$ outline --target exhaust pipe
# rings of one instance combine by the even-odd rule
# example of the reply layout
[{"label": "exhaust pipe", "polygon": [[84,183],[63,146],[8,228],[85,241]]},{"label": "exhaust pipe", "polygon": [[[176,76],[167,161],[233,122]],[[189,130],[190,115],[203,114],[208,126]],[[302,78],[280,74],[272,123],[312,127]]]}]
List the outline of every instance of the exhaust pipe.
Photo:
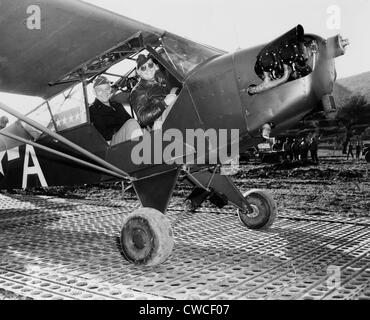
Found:
[{"label": "exhaust pipe", "polygon": [[268,72],[264,72],[264,80],[261,84],[257,85],[253,85],[248,88],[248,94],[253,95],[264,92],[287,82],[291,73],[291,71],[290,67],[284,64],[284,75],[280,78],[275,80],[271,80]]}]

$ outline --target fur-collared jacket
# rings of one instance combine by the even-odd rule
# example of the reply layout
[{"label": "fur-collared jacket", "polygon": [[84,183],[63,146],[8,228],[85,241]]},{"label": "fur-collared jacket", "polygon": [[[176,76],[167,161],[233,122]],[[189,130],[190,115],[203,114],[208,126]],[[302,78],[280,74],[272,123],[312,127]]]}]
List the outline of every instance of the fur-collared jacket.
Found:
[{"label": "fur-collared jacket", "polygon": [[167,105],[164,101],[165,97],[170,93],[170,87],[168,83],[161,73],[157,73],[155,79],[157,81],[151,82],[141,79],[133,89],[130,95],[130,103],[137,116],[139,124],[143,127],[152,126],[155,120],[159,118],[165,109]]}]

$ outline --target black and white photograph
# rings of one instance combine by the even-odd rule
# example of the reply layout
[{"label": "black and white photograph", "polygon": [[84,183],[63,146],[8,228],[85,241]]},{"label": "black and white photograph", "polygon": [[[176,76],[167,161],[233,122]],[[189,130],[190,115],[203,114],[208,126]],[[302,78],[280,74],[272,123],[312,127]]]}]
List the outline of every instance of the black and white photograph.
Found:
[{"label": "black and white photograph", "polygon": [[258,0],[0,0],[0,300],[103,300],[134,301],[131,319],[193,317],[236,319],[236,300],[243,309],[253,300],[370,300],[370,0]]}]

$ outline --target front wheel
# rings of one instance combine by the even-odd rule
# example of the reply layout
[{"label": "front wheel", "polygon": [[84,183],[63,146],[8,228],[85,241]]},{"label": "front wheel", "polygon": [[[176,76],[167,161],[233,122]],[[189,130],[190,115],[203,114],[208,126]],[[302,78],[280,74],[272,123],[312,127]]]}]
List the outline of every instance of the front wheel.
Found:
[{"label": "front wheel", "polygon": [[277,207],[275,202],[270,194],[266,191],[258,189],[252,189],[243,195],[247,200],[250,204],[254,211],[250,213],[244,210],[238,210],[239,220],[246,226],[251,229],[267,229],[272,225],[276,218],[277,211]]},{"label": "front wheel", "polygon": [[369,164],[370,162],[370,150],[368,150],[365,154],[365,159]]},{"label": "front wheel", "polygon": [[173,235],[170,221],[158,210],[151,208],[144,207],[136,210],[126,216],[125,216],[121,233],[121,245],[123,253],[127,260],[139,265],[154,266],[163,263],[171,254],[174,244]]}]

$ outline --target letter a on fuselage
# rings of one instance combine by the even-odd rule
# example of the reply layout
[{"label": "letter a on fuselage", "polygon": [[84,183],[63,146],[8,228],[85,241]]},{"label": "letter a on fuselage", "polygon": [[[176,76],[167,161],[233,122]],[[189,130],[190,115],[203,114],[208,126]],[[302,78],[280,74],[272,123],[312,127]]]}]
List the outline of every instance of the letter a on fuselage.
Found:
[{"label": "letter a on fuselage", "polygon": [[[23,189],[27,188],[28,176],[31,175],[35,175],[35,173],[38,177],[42,187],[46,187],[48,186],[45,178],[36,155],[34,148],[30,145],[26,145],[25,151],[25,155],[23,172],[22,187]],[[29,166],[29,158],[31,154],[31,156],[33,164],[33,166]]]}]

